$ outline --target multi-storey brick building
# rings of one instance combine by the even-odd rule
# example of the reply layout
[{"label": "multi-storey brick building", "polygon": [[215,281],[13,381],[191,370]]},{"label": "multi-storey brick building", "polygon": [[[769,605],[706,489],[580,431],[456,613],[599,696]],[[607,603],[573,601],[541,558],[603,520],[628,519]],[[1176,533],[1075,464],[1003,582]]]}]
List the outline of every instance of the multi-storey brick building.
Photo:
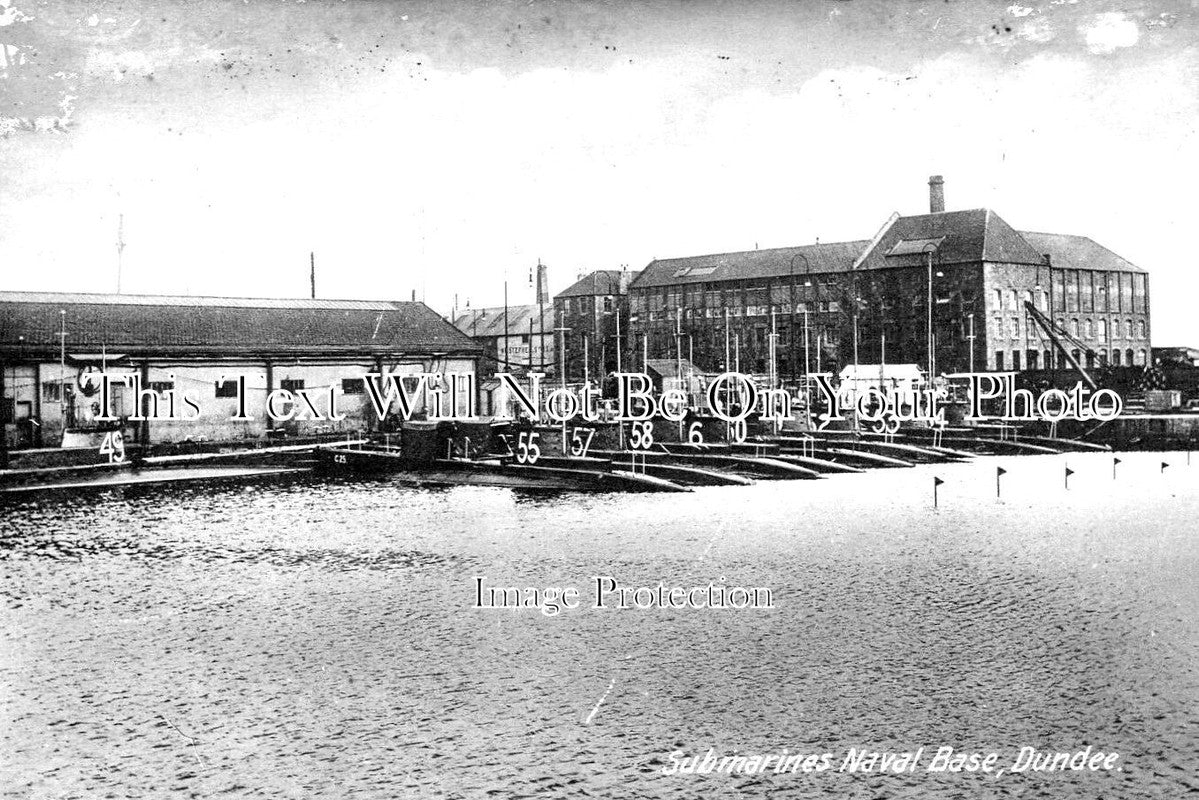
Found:
[{"label": "multi-storey brick building", "polygon": [[638,273],[625,270],[597,270],[581,277],[573,284],[554,298],[555,316],[562,331],[567,381],[594,380],[616,369],[619,338],[628,327],[628,313],[627,292],[630,281]]},{"label": "multi-storey brick building", "polygon": [[681,348],[701,369],[767,373],[771,356],[782,379],[798,377],[806,371],[833,371],[851,363],[916,363],[939,374],[965,371],[1053,369],[1069,363],[1028,309],[1028,302],[1070,336],[1058,336],[1068,354],[1083,366],[1144,366],[1150,359],[1149,281],[1146,272],[1086,237],[1017,231],[990,209],[944,212],[939,175],[930,180],[930,214],[891,217],[873,239],[652,261],[630,286],[629,353],[670,358]]}]

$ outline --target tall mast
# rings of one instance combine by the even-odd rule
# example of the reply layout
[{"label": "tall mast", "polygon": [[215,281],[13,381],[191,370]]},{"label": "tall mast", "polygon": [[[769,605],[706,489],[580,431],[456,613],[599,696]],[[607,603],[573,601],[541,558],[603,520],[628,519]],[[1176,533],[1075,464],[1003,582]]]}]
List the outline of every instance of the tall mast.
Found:
[{"label": "tall mast", "polygon": [[122,274],[123,262],[123,251],[125,247],[125,242],[123,238],[123,214],[119,214],[118,223],[118,229],[116,246],[117,252],[117,270],[116,291],[117,295],[121,293]]}]

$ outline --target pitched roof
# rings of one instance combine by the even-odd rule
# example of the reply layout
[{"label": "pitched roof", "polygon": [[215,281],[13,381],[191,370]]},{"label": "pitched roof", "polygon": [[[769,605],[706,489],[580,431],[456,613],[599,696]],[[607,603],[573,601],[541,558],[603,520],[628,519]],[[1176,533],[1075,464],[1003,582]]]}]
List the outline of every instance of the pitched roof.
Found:
[{"label": "pitched roof", "polygon": [[646,362],[647,369],[664,378],[677,378],[705,374],[697,366],[687,359],[651,359]]},{"label": "pitched roof", "polygon": [[1061,268],[1144,273],[1144,269],[1136,266],[1089,238],[1084,236],[1035,232],[1021,232],[1021,236],[1039,252],[1050,255],[1052,265]]},{"label": "pitched roof", "polygon": [[627,274],[632,278],[636,278],[637,272],[625,273],[621,270],[596,270],[582,277],[568,288],[555,297],[562,297],[607,295],[617,295],[622,293],[620,285],[622,274]]},{"label": "pitched roof", "polygon": [[541,308],[537,303],[528,305],[511,305],[507,307],[507,320],[505,324],[505,307],[470,309],[460,311],[454,322],[456,328],[469,337],[480,338],[504,336],[506,324],[509,336],[527,335],[531,330],[536,336],[544,331],[550,337],[554,337],[555,315],[552,305],[545,305],[540,324],[537,317]]},{"label": "pitched roof", "polygon": [[870,242],[863,240],[857,241],[831,243],[655,260],[648,265],[632,283],[634,288],[645,288],[655,286],[777,277],[792,274],[839,272],[849,270],[860,253]]},{"label": "pitched roof", "polygon": [[782,277],[792,274],[841,272],[853,269],[874,269],[917,266],[924,262],[926,252],[934,252],[938,264],[993,262],[1043,266],[1047,253],[1054,267],[1135,272],[1145,272],[1087,237],[1018,231],[989,208],[909,216],[893,216],[873,240],[855,241],[653,260],[632,282],[633,289],[671,285]]},{"label": "pitched roof", "polygon": [[67,352],[129,351],[147,354],[201,355],[306,354],[317,356],[345,353],[477,353],[480,348],[422,302],[200,297],[30,292],[0,292],[0,349],[28,354],[59,347],[60,333],[65,327]]},{"label": "pitched roof", "polygon": [[1024,264],[1042,264],[1043,256],[998,215],[988,209],[969,210],[900,217],[882,232],[874,246],[862,256],[858,269],[869,269],[911,266],[921,264],[926,252],[933,252],[938,263],[945,264],[988,261]]}]

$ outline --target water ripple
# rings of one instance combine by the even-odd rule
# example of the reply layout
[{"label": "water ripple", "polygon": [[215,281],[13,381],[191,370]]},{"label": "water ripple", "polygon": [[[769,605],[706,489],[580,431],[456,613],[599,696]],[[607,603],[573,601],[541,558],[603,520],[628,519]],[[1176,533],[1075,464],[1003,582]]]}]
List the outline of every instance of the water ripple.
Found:
[{"label": "water ripple", "polygon": [[[389,480],[177,487],[22,500],[0,515],[0,792],[15,796],[504,797],[1156,798],[1199,792],[1192,758],[1199,745],[1199,544],[1191,522],[1199,512],[1198,471],[1163,473],[1130,454],[1113,484],[1108,457],[1071,456],[1071,489],[1060,487],[1061,458],[989,460],[940,468],[941,509],[930,509],[932,467],[696,492],[684,501],[661,496],[523,496],[500,489],[407,489]],[[857,775],[663,776],[671,751],[722,754],[906,749],[944,745],[1014,755],[1021,745],[1068,750],[1088,746],[1120,753],[1125,772],[1096,775]],[[587,599],[593,575],[612,575],[627,584],[770,586],[777,608],[763,612],[573,610],[559,615],[471,609],[476,574],[502,586],[579,586]],[[1002,502],[993,498],[995,463],[1008,469]]]}]

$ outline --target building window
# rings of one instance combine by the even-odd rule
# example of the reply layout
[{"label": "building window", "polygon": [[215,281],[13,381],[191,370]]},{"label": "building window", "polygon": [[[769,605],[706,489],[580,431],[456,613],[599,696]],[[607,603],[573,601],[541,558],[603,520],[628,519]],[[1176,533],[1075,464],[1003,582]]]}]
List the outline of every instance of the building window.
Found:
[{"label": "building window", "polygon": [[995,289],[996,310],[1002,310],[1003,306],[1003,294],[1002,290]]},{"label": "building window", "polygon": [[1107,340],[1107,324],[1106,320],[1100,319],[1098,322],[1098,337],[1099,341],[1103,342]]},{"label": "building window", "polygon": [[341,384],[342,393],[347,395],[358,394],[363,394],[365,387],[362,379],[358,378],[343,378]]},{"label": "building window", "polygon": [[1013,350],[1011,354],[1012,356],[1012,370],[1021,370],[1020,350]]},{"label": "building window", "polygon": [[610,313],[613,309],[613,297],[609,296],[605,296],[603,302],[603,307],[604,311]]},{"label": "building window", "polygon": [[173,381],[152,381],[148,383],[148,388],[160,394],[173,390],[175,385]]},{"label": "building window", "polygon": [[1002,371],[1004,368],[1004,351],[995,351],[995,369]]},{"label": "building window", "polygon": [[1091,319],[1085,319],[1085,338],[1093,338],[1094,331],[1093,330],[1093,323]]},{"label": "building window", "polygon": [[1013,310],[1018,309],[1018,293],[1016,289],[1011,289],[1010,291],[1011,305]]},{"label": "building window", "polygon": [[1126,338],[1130,339],[1133,338],[1133,323],[1131,319],[1127,319],[1125,327],[1126,333]]},{"label": "building window", "polygon": [[1137,332],[1138,338],[1144,339],[1146,336],[1146,324],[1144,320],[1139,320],[1137,324]]},{"label": "building window", "polygon": [[1045,349],[1043,352],[1043,364],[1045,369],[1053,369],[1053,351],[1049,349]]},{"label": "building window", "polygon": [[1130,348],[1125,350],[1125,358],[1127,366],[1134,366],[1134,350]]},{"label": "building window", "polygon": [[62,398],[62,383],[57,381],[51,381],[43,384],[42,388],[44,401],[53,402],[59,402]]},{"label": "building window", "polygon": [[1111,352],[1111,365],[1117,367],[1121,366],[1121,353],[1119,349],[1113,349]]},{"label": "building window", "polygon": [[237,381],[233,380],[228,380],[215,383],[215,398],[235,398],[237,395]]},{"label": "building window", "polygon": [[1011,338],[1019,338],[1020,334],[1020,321],[1018,317],[1012,317],[1011,320]]},{"label": "building window", "polygon": [[281,379],[279,388],[292,393],[305,388],[305,381],[302,379]]},{"label": "building window", "polygon": [[1073,318],[1071,321],[1071,332],[1073,336],[1078,337],[1080,334],[1080,328],[1079,319]]}]

